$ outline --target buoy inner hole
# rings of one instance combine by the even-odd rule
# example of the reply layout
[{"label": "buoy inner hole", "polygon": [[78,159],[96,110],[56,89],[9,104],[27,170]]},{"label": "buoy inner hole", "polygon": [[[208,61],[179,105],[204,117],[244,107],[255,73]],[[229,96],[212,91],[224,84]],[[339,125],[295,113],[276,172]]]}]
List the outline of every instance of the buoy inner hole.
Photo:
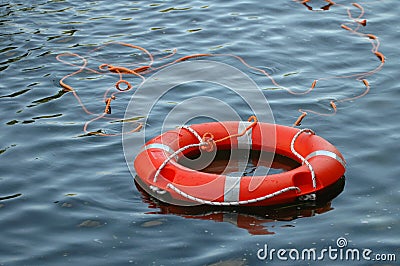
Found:
[{"label": "buoy inner hole", "polygon": [[[273,154],[265,151],[261,152],[256,150],[247,151],[249,150],[236,150],[233,152],[230,150],[218,150],[213,161],[199,171],[219,175],[223,174],[225,175],[258,176],[276,174],[292,170],[300,166],[301,164],[294,160],[285,156],[278,154]],[[193,165],[187,162],[187,160],[180,160],[177,162],[186,167],[193,169]],[[198,152],[186,155],[186,158],[191,159],[196,159],[200,158]],[[193,170],[200,170],[198,168]]]}]

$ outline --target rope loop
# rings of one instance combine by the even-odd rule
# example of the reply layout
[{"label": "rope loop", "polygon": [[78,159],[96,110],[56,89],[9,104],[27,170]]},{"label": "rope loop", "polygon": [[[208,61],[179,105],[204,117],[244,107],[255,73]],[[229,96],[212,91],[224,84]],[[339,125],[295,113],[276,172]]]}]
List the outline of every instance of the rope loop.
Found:
[{"label": "rope loop", "polygon": [[[132,87],[132,85],[127,81],[122,79],[120,80],[117,82],[116,81],[115,87],[120,91],[129,91]],[[126,84],[127,87],[125,89],[121,89],[120,84],[122,83]]]},{"label": "rope loop", "polygon": [[99,68],[98,66],[99,70],[105,70],[103,69],[108,68],[111,66],[108,64],[101,64],[100,66],[99,64]]},{"label": "rope loop", "polygon": [[210,152],[214,151],[214,150],[216,147],[216,143],[215,143],[213,134],[212,134],[208,132],[204,134],[202,140],[202,145],[200,147],[203,151]]}]

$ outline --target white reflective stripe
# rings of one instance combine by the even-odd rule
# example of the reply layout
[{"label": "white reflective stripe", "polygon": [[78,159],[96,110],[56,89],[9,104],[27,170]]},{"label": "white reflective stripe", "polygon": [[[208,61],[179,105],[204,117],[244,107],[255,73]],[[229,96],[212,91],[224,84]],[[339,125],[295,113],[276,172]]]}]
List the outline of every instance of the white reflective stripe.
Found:
[{"label": "white reflective stripe", "polygon": [[[243,136],[237,138],[238,145],[238,149],[246,149],[248,150],[252,148],[252,130],[248,130]],[[244,121],[240,121],[238,125],[238,133],[242,133],[246,128],[252,124],[252,122]]]},{"label": "white reflective stripe", "polygon": [[223,213],[223,222],[228,222],[232,224],[237,225],[238,217],[238,213]]},{"label": "white reflective stripe", "polygon": [[330,151],[324,150],[318,150],[309,154],[305,159],[306,160],[308,160],[313,157],[318,156],[327,156],[332,158],[336,160],[345,168],[346,168],[346,164],[344,160],[339,156],[335,153]]},{"label": "white reflective stripe", "polygon": [[154,143],[147,145],[143,147],[139,153],[140,153],[148,149],[155,148],[155,149],[159,149],[163,150],[168,153],[173,154],[175,152],[172,148],[167,145],[160,143]]},{"label": "white reflective stripe", "polygon": [[224,201],[227,202],[235,202],[239,201],[240,187],[240,185],[241,177],[227,176],[226,175],[224,190]]},{"label": "white reflective stripe", "polygon": [[246,160],[238,160],[238,165],[237,163],[238,171],[238,172],[243,173],[246,171],[246,168],[248,164],[247,160],[250,155],[249,153],[246,153],[246,157],[247,156],[246,158],[245,156]]}]

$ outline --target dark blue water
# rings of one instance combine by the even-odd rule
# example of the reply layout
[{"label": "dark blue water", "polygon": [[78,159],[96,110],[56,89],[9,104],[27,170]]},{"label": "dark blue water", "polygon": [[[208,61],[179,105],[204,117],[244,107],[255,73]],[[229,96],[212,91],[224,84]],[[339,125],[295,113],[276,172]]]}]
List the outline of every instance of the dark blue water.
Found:
[{"label": "dark blue water", "polygon": [[[341,28],[342,23],[351,23],[343,6],[331,6],[326,12],[319,9],[328,3],[321,1],[309,1],[310,6],[319,12],[312,12],[303,5],[290,0],[277,2],[243,1],[134,1],[0,1],[0,229],[0,265],[252,265],[265,264],[257,256],[257,251],[266,244],[271,248],[317,248],[337,247],[336,240],[345,236],[349,248],[370,249],[376,254],[396,254],[398,264],[400,247],[399,235],[400,171],[399,159],[400,123],[398,46],[400,27],[397,17],[400,12],[397,1],[362,1],[368,23],[360,32],[375,34],[381,42],[380,51],[386,56],[386,63],[380,72],[366,77],[372,89],[366,96],[357,100],[338,104],[337,115],[329,117],[309,114],[302,124],[333,143],[343,154],[347,162],[345,190],[329,204],[318,207],[302,207],[265,214],[215,210],[187,211],[168,209],[142,194],[135,185],[124,156],[121,137],[82,136],[84,123],[94,117],[85,114],[71,93],[64,93],[58,82],[64,76],[77,69],[56,61],[56,55],[65,52],[77,53],[87,58],[94,66],[109,61],[123,63],[143,60],[143,54],[129,49],[93,49],[111,41],[125,42],[142,46],[161,58],[177,48],[176,58],[195,53],[235,54],[241,56],[250,64],[265,69],[284,86],[294,88],[309,87],[314,79],[369,71],[379,66],[379,60],[371,51],[371,42]],[[321,81],[313,92],[303,96],[295,96],[275,87],[268,79],[229,57],[210,58],[239,68],[258,84],[269,101],[276,123],[290,125],[297,119],[299,107],[327,113],[332,111],[328,101],[358,95],[365,89],[361,82],[352,78]],[[70,80],[89,109],[101,114],[105,107],[101,97],[106,89],[113,87],[113,80],[86,72]],[[120,124],[105,120],[90,124],[91,131],[104,130],[110,133],[121,132]],[[129,92],[113,103],[113,114],[122,118],[130,97]],[[180,91],[175,101],[207,95],[207,87],[196,90]],[[342,261],[326,260],[331,264],[381,265],[378,261]],[[246,118],[248,110],[231,97],[230,103]],[[145,127],[155,135],[161,128],[156,119]],[[152,117],[164,117],[167,107],[154,107]],[[228,98],[225,90],[214,90],[215,97]],[[173,94],[169,94],[165,102],[174,104]],[[384,265],[397,265],[390,260]],[[303,260],[300,264],[315,263]],[[357,9],[351,9],[357,17]]]}]

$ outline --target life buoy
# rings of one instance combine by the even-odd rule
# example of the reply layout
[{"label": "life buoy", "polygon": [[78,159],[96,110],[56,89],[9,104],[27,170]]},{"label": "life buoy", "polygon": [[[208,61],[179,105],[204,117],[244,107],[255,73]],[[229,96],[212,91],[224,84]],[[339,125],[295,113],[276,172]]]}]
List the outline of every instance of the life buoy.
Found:
[{"label": "life buoy", "polygon": [[179,206],[163,203],[152,197],[143,189],[143,185],[138,183],[140,179],[135,179],[135,185],[142,197],[143,202],[149,206],[147,207],[154,210],[149,213],[158,214],[173,214],[188,219],[205,220],[226,223],[230,223],[240,228],[247,230],[250,234],[254,235],[273,234],[273,232],[269,231],[271,227],[266,223],[277,221],[291,221],[300,218],[309,217],[328,212],[332,210],[331,201],[343,191],[345,182],[345,177],[339,179],[336,183],[318,192],[317,201],[315,204],[300,204],[286,205],[281,208],[255,207],[246,206],[242,207],[232,206],[234,207],[204,206],[206,205],[193,206],[189,208],[185,206]]},{"label": "life buoy", "polygon": [[[345,174],[345,160],[339,151],[330,143],[317,135],[311,130],[258,122],[243,136],[231,138],[225,137],[243,131],[251,122],[238,121],[228,121],[197,124],[168,131],[148,141],[141,150],[134,161],[138,182],[145,190],[162,201],[178,205],[201,204],[223,206],[241,205],[246,206],[265,206],[290,203],[299,200],[314,200],[316,193],[333,184]],[[302,165],[294,169],[281,173],[263,176],[241,176],[237,177],[207,173],[191,169],[178,163],[179,158],[203,146],[201,137],[208,134],[213,135],[215,139],[225,139],[222,141],[214,144],[218,150],[240,149],[245,147],[258,151],[274,152],[297,161]],[[275,138],[266,137],[269,132],[275,132]],[[256,188],[250,184],[254,180],[257,184]]]}]

